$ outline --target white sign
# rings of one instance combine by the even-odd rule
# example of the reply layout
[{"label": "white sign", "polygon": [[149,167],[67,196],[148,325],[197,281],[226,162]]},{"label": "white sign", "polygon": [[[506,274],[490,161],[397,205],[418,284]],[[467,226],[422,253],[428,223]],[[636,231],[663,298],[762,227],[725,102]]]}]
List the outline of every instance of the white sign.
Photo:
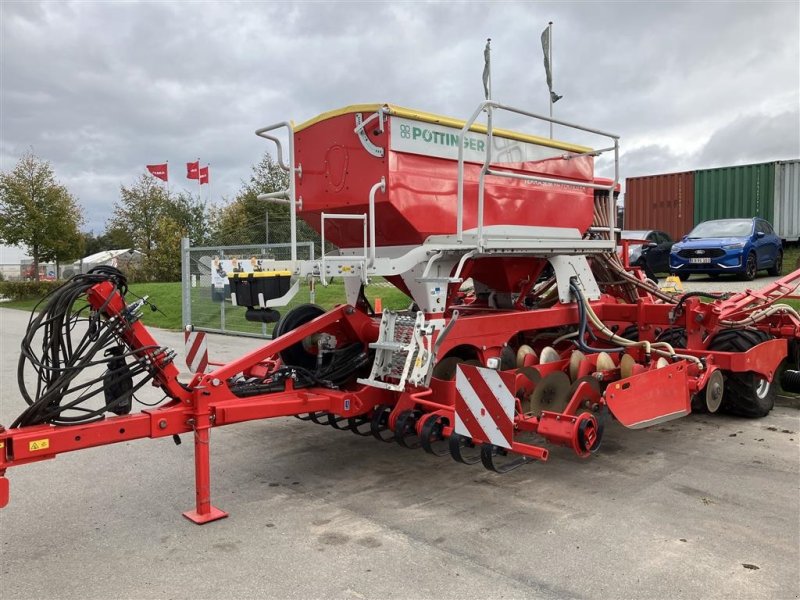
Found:
[{"label": "white sign", "polygon": [[[454,160],[458,160],[459,139],[460,129],[439,124],[428,123],[395,116],[391,118],[391,130],[390,149],[395,151]],[[564,150],[508,138],[492,136],[492,164],[501,164],[540,161],[565,155]],[[487,135],[477,132],[469,132],[463,137],[464,161],[483,164],[486,157]]]}]

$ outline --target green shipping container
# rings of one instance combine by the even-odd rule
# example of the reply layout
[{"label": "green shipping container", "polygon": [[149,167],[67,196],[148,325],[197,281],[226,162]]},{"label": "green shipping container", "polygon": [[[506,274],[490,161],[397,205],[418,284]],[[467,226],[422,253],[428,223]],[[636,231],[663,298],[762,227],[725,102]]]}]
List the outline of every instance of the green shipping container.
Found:
[{"label": "green shipping container", "polygon": [[695,171],[694,184],[695,188],[694,209],[694,224],[713,219],[760,217],[772,223],[774,214],[775,162],[729,167]]}]

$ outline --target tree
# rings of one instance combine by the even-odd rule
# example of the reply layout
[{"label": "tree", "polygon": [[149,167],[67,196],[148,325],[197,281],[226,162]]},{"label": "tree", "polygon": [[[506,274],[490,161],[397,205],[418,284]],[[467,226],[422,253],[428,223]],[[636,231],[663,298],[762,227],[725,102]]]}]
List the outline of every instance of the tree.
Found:
[{"label": "tree", "polygon": [[171,194],[149,174],[142,174],[133,185],[127,187],[123,185],[120,190],[120,200],[115,204],[113,216],[107,223],[106,235],[117,240],[129,240],[131,246],[144,254],[144,274],[146,278],[160,280],[175,280],[180,278],[180,237],[188,237],[194,245],[202,243],[207,239],[208,223],[205,204],[186,193]]},{"label": "tree", "polygon": [[39,281],[39,262],[53,261],[62,262],[78,258],[84,249],[79,228],[83,221],[82,210],[65,186],[57,182],[50,163],[41,159],[29,151],[23,155],[12,171],[0,173],[0,242],[13,245],[22,244],[33,257],[33,277]]},{"label": "tree", "polygon": [[145,259],[149,259],[156,246],[155,233],[155,226],[158,219],[167,212],[168,198],[165,188],[151,176],[144,174],[130,187],[120,186],[120,201],[115,203],[113,215],[107,225],[107,229],[116,229],[124,233],[133,243],[134,247],[145,255]]},{"label": "tree", "polygon": [[[249,182],[243,182],[241,188],[231,203],[212,210],[212,236],[216,244],[265,244],[265,222],[268,216],[270,224],[286,224],[289,220],[289,206],[266,202],[257,198],[259,194],[279,191],[288,188],[288,174],[274,161],[269,153],[265,153],[261,161],[252,167],[252,172]],[[269,242],[289,242],[289,230],[287,226],[271,229]]]},{"label": "tree", "polygon": [[134,244],[128,233],[118,228],[108,228],[102,234],[95,236],[93,231],[83,233],[84,245],[84,256],[90,256],[100,252],[111,250],[132,248]]}]

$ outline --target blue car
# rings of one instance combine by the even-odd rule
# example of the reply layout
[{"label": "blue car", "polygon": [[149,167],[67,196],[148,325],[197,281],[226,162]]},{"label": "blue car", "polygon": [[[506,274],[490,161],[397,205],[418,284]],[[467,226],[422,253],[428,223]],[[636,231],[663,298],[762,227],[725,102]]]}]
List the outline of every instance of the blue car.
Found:
[{"label": "blue car", "polygon": [[781,238],[776,235],[770,223],[760,218],[728,219],[706,221],[699,224],[679,242],[673,245],[670,255],[670,272],[679,276],[681,280],[687,280],[692,273],[707,274],[713,278],[721,274],[734,273],[746,280],[753,280],[759,270],[766,269],[770,275],[779,275],[782,269],[783,251]]}]

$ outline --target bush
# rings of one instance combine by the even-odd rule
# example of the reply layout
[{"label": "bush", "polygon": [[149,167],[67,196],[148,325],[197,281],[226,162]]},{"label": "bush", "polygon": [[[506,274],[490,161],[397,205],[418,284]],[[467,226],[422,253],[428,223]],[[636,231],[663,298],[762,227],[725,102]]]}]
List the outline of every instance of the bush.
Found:
[{"label": "bush", "polygon": [[14,301],[18,300],[35,299],[42,298],[51,291],[61,285],[63,281],[0,281],[0,295]]}]

